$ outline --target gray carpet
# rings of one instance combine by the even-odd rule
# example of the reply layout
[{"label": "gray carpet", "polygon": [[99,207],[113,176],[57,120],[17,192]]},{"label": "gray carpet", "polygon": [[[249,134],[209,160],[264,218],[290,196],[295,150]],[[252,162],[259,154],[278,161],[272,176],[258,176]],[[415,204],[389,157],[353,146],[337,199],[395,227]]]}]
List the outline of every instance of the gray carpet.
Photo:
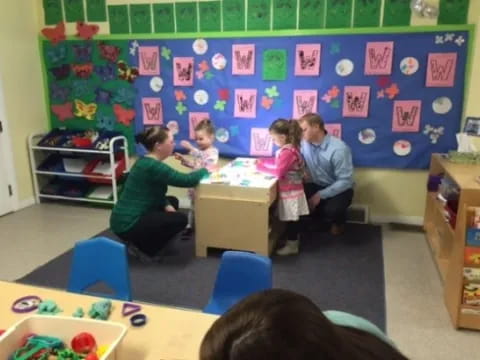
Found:
[{"label": "gray carpet", "polygon": [[[306,235],[301,242],[301,255],[284,258],[273,256],[274,287],[289,289],[307,296],[324,310],[331,309],[347,311],[368,319],[385,330],[385,303],[384,272],[381,227],[371,225],[349,224],[344,235],[337,237],[333,237],[327,233],[314,233]],[[160,264],[143,264],[135,259],[130,259],[131,277],[133,296],[136,300],[154,303],[201,309],[206,305],[212,290],[221,254],[218,250],[211,252],[208,258],[195,258],[194,253],[194,241],[190,240],[177,242]],[[16,281],[23,283],[65,289],[67,284],[72,254],[70,250]],[[101,234],[114,237],[108,230]]]}]

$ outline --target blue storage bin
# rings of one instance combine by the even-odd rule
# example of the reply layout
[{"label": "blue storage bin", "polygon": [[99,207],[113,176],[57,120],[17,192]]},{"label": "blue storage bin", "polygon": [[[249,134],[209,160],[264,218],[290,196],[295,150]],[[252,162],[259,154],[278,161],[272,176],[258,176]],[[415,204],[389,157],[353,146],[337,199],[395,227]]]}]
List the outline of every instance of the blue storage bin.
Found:
[{"label": "blue storage bin", "polygon": [[468,230],[467,228],[466,241],[466,242],[468,246],[480,247],[480,229],[473,228],[469,228]]}]

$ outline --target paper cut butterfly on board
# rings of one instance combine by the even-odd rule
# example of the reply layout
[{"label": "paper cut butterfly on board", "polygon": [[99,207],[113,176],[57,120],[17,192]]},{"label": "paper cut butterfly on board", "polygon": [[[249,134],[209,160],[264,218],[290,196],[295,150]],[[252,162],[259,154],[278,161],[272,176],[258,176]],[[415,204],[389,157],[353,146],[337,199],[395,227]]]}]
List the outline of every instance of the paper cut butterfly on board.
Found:
[{"label": "paper cut butterfly on board", "polygon": [[65,102],[67,99],[70,93],[70,89],[68,87],[64,87],[55,82],[50,85],[50,89],[51,97],[54,101],[59,102]]},{"label": "paper cut butterfly on board", "polygon": [[60,46],[52,47],[46,50],[47,57],[52,64],[57,64],[65,60],[67,55],[67,50],[66,46],[62,45],[58,45]]},{"label": "paper cut butterfly on board", "polygon": [[300,50],[299,53],[300,62],[300,66],[302,70],[308,70],[312,69],[315,65],[316,64],[319,53],[319,51],[318,50],[314,50],[311,54],[310,56],[307,56],[303,50]]},{"label": "paper cut butterfly on board", "polygon": [[102,113],[97,113],[96,120],[97,118],[97,124],[98,128],[109,130],[113,130],[114,128],[115,122],[115,118],[113,115]]},{"label": "paper cut butterfly on board", "polygon": [[253,55],[253,51],[251,50],[248,51],[247,55],[242,55],[240,51],[236,50],[235,53],[235,58],[237,63],[237,67],[244,70],[246,69],[250,69],[251,65],[252,65]]},{"label": "paper cut butterfly on board", "polygon": [[113,98],[113,102],[118,103],[122,103],[128,106],[133,106],[134,101],[136,96],[136,89],[129,86],[130,87],[123,87],[117,90],[117,91]]},{"label": "paper cut butterfly on board", "polygon": [[76,117],[83,117],[87,119],[88,120],[93,120],[97,110],[97,104],[93,103],[91,103],[87,104],[80,100],[76,99],[75,102],[75,113],[74,113]]},{"label": "paper cut butterfly on board", "polygon": [[62,64],[64,65],[59,65],[61,66],[51,68],[50,71],[55,77],[57,81],[67,79],[70,74],[70,65],[68,64]]},{"label": "paper cut butterfly on board", "polygon": [[104,89],[98,88],[95,91],[96,97],[95,101],[98,103],[103,104],[110,104],[112,95],[113,94],[109,91]]},{"label": "paper cut butterfly on board", "polygon": [[176,65],[178,77],[181,81],[190,81],[190,80],[192,76],[193,67],[191,63],[189,63],[187,67],[182,67],[180,63],[176,63],[175,65]]},{"label": "paper cut butterfly on board", "polygon": [[52,112],[57,116],[58,120],[63,122],[64,121],[68,119],[70,119],[74,117],[73,112],[73,105],[72,101],[67,103],[61,104],[56,104],[51,106]]},{"label": "paper cut butterfly on board", "polygon": [[104,44],[106,43],[102,42],[98,44],[100,52],[101,57],[111,62],[117,62],[119,56],[122,50],[118,47],[113,45]]},{"label": "paper cut butterfly on board", "polygon": [[92,63],[89,63],[85,64],[72,64],[72,67],[73,71],[78,78],[86,79],[90,77],[93,71],[93,65]]},{"label": "paper cut butterfly on board", "polygon": [[75,97],[81,97],[91,92],[91,83],[87,80],[74,80],[72,83],[72,95]]},{"label": "paper cut butterfly on board", "polygon": [[97,25],[92,25],[79,21],[76,26],[77,32],[76,36],[81,38],[85,40],[90,40],[94,37],[93,36],[97,34],[99,30],[99,26]]},{"label": "paper cut butterfly on board", "polygon": [[92,46],[91,42],[86,44],[75,44],[72,46],[74,54],[75,54],[75,60],[80,63],[89,62],[92,60]]},{"label": "paper cut butterfly on board", "polygon": [[363,93],[359,96],[355,96],[351,93],[347,91],[347,105],[350,111],[358,112],[363,111],[366,101],[367,97],[367,93]]},{"label": "paper cut butterfly on board", "polygon": [[114,113],[116,117],[118,122],[126,126],[130,126],[132,122],[135,117],[135,110],[133,109],[127,109],[123,107],[119,104],[115,104],[113,107]]},{"label": "paper cut butterfly on board", "polygon": [[108,81],[116,79],[117,73],[116,64],[110,63],[109,63],[105,65],[96,65],[95,67],[95,71],[98,76],[104,81]]},{"label": "paper cut butterfly on board", "polygon": [[120,79],[125,80],[131,83],[133,83],[139,74],[138,68],[132,66],[132,67],[128,66],[124,61],[120,61],[117,63],[118,67],[118,75]]},{"label": "paper cut butterfly on board", "polygon": [[45,28],[41,30],[42,34],[54,45],[56,45],[66,39],[65,32],[65,26],[64,22],[61,22],[58,24],[53,28]]},{"label": "paper cut butterfly on board", "polygon": [[296,96],[296,100],[298,112],[300,114],[305,114],[313,112],[313,108],[315,101],[315,97],[311,96],[307,99],[305,99],[301,96]]}]

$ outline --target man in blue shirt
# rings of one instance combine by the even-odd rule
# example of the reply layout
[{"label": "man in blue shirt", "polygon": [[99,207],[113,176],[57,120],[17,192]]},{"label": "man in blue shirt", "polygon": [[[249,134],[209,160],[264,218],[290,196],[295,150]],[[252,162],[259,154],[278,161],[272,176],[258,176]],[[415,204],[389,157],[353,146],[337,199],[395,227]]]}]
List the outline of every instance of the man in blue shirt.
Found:
[{"label": "man in blue shirt", "polygon": [[343,232],[346,219],[346,212],[352,201],[353,195],[353,168],[351,150],[342,140],[327,133],[323,119],[317,114],[307,114],[298,120],[303,131],[303,140],[301,146],[301,151],[305,161],[309,176],[305,185],[305,191],[311,213],[312,218],[328,225],[332,234],[338,235]]}]

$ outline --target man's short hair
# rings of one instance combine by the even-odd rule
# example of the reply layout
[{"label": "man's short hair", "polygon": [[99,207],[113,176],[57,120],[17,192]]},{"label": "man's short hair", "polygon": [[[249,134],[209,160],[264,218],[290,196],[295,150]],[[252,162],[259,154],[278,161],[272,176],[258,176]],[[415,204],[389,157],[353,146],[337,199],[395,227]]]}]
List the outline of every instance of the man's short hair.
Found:
[{"label": "man's short hair", "polygon": [[299,122],[307,122],[310,126],[317,125],[320,129],[325,131],[325,124],[323,120],[319,114],[311,113],[310,113],[303,115],[299,120]]}]

